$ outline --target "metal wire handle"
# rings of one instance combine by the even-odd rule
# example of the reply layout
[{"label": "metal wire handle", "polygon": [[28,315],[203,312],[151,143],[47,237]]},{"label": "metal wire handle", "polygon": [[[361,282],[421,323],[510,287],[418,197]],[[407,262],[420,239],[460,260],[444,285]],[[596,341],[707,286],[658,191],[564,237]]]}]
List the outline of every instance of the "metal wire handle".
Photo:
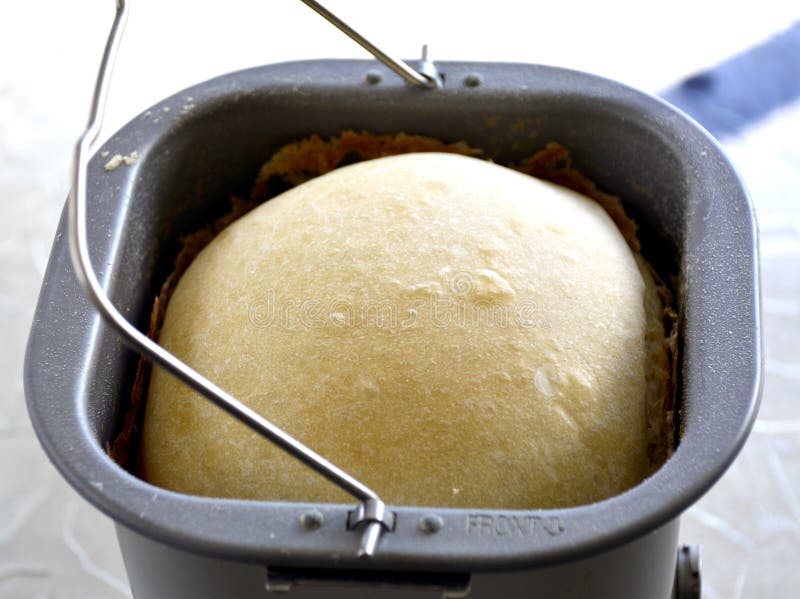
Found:
[{"label": "metal wire handle", "polygon": [[74,149],[69,200],[69,245],[75,273],[86,294],[103,317],[120,332],[127,343],[232,416],[324,477],[361,502],[353,526],[364,525],[358,555],[368,557],[374,555],[381,533],[393,528],[394,516],[374,491],[272,423],[203,376],[141,332],[118,311],[104,291],[92,266],[87,241],[86,197],[86,174],[90,150],[101,129],[110,81],[110,76],[128,14],[128,6],[125,0],[116,0],[116,13],[103,54],[92,99],[87,127],[78,140]]},{"label": "metal wire handle", "polygon": [[423,46],[423,55],[422,60],[424,68],[420,71],[416,71],[403,61],[393,57],[380,49],[319,3],[314,0],[300,0],[305,4],[367,50],[376,58],[410,84],[419,87],[428,89],[441,87],[441,79],[432,64],[427,57],[427,46]]}]

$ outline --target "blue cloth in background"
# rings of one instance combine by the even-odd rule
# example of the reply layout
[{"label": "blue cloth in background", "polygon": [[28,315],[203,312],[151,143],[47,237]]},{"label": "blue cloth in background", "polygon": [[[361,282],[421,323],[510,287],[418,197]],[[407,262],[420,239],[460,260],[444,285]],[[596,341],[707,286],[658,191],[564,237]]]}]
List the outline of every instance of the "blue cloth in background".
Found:
[{"label": "blue cloth in background", "polygon": [[766,115],[773,110],[800,97],[800,21],[784,32],[722,63],[710,70],[696,74],[674,87],[663,92],[659,95],[694,118],[717,138],[733,135]]}]

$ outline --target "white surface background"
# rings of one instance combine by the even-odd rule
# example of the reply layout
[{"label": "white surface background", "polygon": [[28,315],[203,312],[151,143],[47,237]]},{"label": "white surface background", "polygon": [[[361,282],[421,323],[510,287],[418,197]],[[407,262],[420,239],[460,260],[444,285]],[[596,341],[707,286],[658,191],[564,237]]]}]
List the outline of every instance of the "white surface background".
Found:
[{"label": "white surface background", "polygon": [[[130,596],[111,523],[72,492],[45,458],[28,423],[22,388],[23,354],[35,302],[67,187],[71,146],[83,127],[99,58],[113,13],[113,0],[16,2],[0,0],[0,437],[0,597],[97,598]],[[720,483],[683,518],[683,540],[704,545],[705,598],[796,598],[800,574],[800,340],[800,103],[781,110],[724,144],[753,192],[761,226],[767,370],[763,407],[756,428],[740,458]],[[537,62],[591,71],[654,93],[700,69],[709,67],[787,27],[800,16],[797,2],[762,1],[746,3],[680,1],[653,3],[618,0],[599,2],[438,2],[410,0],[400,3],[327,0],[327,6],[389,52],[416,59],[423,42],[431,45],[432,58]],[[115,73],[105,132],[106,136],[160,98],[207,78],[238,68],[301,58],[364,57],[365,53],[296,0],[200,2],[140,0],[134,4]]]}]

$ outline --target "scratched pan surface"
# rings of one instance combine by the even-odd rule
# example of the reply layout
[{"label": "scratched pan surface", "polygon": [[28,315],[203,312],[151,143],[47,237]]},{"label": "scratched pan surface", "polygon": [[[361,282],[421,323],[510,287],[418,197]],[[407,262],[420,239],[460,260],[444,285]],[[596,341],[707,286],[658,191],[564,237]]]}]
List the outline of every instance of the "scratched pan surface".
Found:
[{"label": "scratched pan surface", "polygon": [[[156,596],[161,584],[214,596],[236,587],[241,597],[263,593],[264,566],[270,566],[272,587],[304,578],[333,578],[327,567],[372,573],[392,588],[415,580],[424,589],[460,587],[471,576],[473,594],[536,584],[543,597],[567,581],[575,597],[600,597],[602,589],[627,592],[619,596],[669,596],[675,565],[678,516],[716,481],[740,450],[755,417],[761,388],[761,344],[756,230],[752,208],[741,181],[714,141],[694,123],[657,99],[608,80],[567,70],[523,64],[438,63],[446,78],[443,90],[413,90],[370,61],[314,61],[274,65],[229,74],[180,92],[135,118],[102,147],[89,166],[90,244],[95,265],[120,311],[145,329],[153,296],[172,266],[178,235],[195,229],[227,210],[230,193],[246,194],[260,164],[280,145],[313,133],[333,135],[346,128],[425,134],[448,141],[464,140],[500,163],[527,156],[554,139],[572,150],[576,166],[605,189],[618,195],[641,226],[643,252],[674,285],[680,316],[679,384],[682,436],[676,453],[655,475],[622,495],[591,505],[567,509],[523,511],[431,509],[397,506],[397,529],[382,538],[377,557],[368,563],[356,559],[358,534],[344,530],[350,505],[306,505],[190,497],[155,488],[125,472],[106,456],[104,446],[117,433],[137,360],[89,305],[72,274],[64,219],[60,225],[43,285],[26,356],[25,384],[30,416],[43,446],[64,477],[86,498],[116,521],[126,563],[136,597]],[[137,163],[106,172],[100,152],[140,154]],[[312,531],[300,527],[299,516],[311,507],[323,513],[324,525]],[[420,517],[440,516],[442,529],[428,535],[419,528]],[[369,69],[383,73],[377,84],[364,80]],[[464,86],[465,77],[478,73],[479,86]],[[511,583],[522,575],[540,576],[536,582]]]}]

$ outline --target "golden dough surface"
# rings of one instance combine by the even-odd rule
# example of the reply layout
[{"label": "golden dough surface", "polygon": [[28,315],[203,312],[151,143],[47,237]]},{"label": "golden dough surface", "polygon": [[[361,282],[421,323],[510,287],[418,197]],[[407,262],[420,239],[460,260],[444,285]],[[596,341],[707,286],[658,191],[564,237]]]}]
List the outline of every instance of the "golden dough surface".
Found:
[{"label": "golden dough surface", "polygon": [[[585,504],[617,494],[640,482],[648,473],[647,360],[652,348],[645,339],[659,317],[652,282],[607,214],[592,199],[477,158],[427,152],[382,158],[344,167],[285,192],[233,223],[199,254],[180,280],[169,303],[159,342],[218,385],[378,492],[388,504],[500,508],[547,508]],[[160,369],[152,369],[142,437],[142,473],[151,483],[181,492],[207,496],[314,502],[353,502],[350,497],[267,442]],[[651,306],[645,311],[646,290],[650,290]]]}]

